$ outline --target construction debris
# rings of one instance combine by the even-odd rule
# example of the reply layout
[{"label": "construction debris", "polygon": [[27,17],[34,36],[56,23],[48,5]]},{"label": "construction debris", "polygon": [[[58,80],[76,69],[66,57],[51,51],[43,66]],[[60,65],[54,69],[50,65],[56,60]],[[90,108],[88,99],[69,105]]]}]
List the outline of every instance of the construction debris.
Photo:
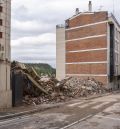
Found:
[{"label": "construction debris", "polygon": [[24,76],[23,82],[24,80],[24,85],[20,87],[23,87],[23,103],[27,104],[31,104],[36,105],[43,103],[53,103],[66,101],[72,99],[72,98],[85,97],[96,94],[102,94],[107,92],[107,89],[105,89],[102,83],[95,80],[96,79],[92,79],[86,78],[88,79],[82,79],[79,77],[68,77],[62,80],[63,81],[59,81],[54,77],[43,76],[43,77],[38,75],[34,69],[30,67],[30,68],[27,67],[23,64],[17,63],[19,62],[13,62],[11,70],[15,72],[13,73],[21,72],[22,76]]}]

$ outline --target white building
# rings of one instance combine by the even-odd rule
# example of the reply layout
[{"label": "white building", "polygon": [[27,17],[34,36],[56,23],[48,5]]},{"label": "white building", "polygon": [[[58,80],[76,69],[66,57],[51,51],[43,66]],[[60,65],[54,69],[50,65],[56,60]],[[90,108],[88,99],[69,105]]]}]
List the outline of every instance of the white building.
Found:
[{"label": "white building", "polygon": [[58,80],[60,80],[64,79],[65,75],[65,27],[62,25],[57,25],[56,28],[56,58],[57,56],[56,61],[56,76]]},{"label": "white building", "polygon": [[0,108],[4,108],[11,107],[12,103],[12,94],[10,86],[10,63],[11,57],[10,52],[11,54],[10,49],[10,40],[11,18],[11,0],[0,0]]}]

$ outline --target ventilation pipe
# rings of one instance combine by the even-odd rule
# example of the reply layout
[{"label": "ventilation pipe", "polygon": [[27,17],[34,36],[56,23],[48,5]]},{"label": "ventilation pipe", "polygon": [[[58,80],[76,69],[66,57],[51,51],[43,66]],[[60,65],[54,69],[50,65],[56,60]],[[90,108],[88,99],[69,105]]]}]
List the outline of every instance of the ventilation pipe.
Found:
[{"label": "ventilation pipe", "polygon": [[88,6],[88,11],[91,12],[92,12],[92,2],[90,0]]},{"label": "ventilation pipe", "polygon": [[79,8],[76,8],[76,13],[75,11],[76,15],[79,14]]}]

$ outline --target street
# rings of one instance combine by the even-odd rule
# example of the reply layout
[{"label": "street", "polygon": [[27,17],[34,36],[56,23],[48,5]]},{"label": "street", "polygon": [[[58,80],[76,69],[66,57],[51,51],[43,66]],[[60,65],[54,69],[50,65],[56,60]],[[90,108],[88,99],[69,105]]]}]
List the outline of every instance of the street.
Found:
[{"label": "street", "polygon": [[81,99],[74,100],[65,104],[59,108],[56,108],[50,109],[46,111],[38,113],[25,116],[19,117],[12,119],[1,121],[0,122],[0,129],[120,129],[120,94],[114,94],[89,100],[79,100]]}]

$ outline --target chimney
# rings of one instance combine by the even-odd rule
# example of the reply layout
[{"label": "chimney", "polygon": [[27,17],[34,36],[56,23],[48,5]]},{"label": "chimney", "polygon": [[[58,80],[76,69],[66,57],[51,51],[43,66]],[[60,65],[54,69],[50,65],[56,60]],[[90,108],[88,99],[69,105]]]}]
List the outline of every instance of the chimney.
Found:
[{"label": "chimney", "polygon": [[88,10],[90,12],[92,12],[92,3],[93,2],[89,1]]},{"label": "chimney", "polygon": [[76,13],[75,11],[76,15],[79,14],[79,8],[76,8]]}]

